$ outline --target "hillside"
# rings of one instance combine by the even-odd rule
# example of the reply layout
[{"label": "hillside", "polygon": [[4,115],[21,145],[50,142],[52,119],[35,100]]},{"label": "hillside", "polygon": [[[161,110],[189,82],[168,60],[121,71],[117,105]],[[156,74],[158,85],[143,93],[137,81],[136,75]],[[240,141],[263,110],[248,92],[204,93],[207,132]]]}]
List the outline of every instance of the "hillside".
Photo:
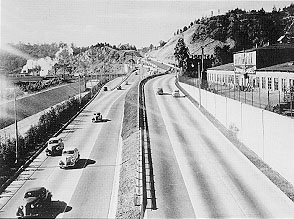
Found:
[{"label": "hillside", "polygon": [[203,46],[207,44],[204,49],[204,54],[209,55],[213,55],[214,53],[214,48],[217,46],[229,45],[233,46],[234,42],[233,41],[229,41],[225,43],[218,40],[215,40],[209,37],[203,40],[199,39],[194,40],[193,37],[195,32],[198,32],[200,25],[193,25],[193,26],[181,34],[178,34],[169,39],[166,44],[162,47],[156,50],[151,51],[148,55],[159,60],[161,60],[167,63],[175,63],[174,53],[174,49],[176,45],[179,38],[183,37],[186,45],[189,48],[190,54],[196,55],[200,55],[201,53],[201,46]]},{"label": "hillside", "polygon": [[216,65],[225,64],[232,61],[232,54],[237,51],[258,47],[262,47],[278,43],[279,38],[285,40],[280,43],[294,43],[294,21],[293,17],[294,13],[294,3],[289,6],[279,10],[274,7],[272,12],[266,12],[262,9],[258,10],[245,11],[237,8],[236,10],[229,11],[225,14],[196,20],[189,25],[184,27],[183,29],[179,29],[175,32],[173,37],[169,39],[165,45],[149,52],[148,55],[150,56],[169,63],[175,63],[174,55],[174,49],[179,38],[184,38],[184,41],[189,50],[190,55],[201,55],[201,46],[204,46],[204,55],[214,55],[214,64]]}]

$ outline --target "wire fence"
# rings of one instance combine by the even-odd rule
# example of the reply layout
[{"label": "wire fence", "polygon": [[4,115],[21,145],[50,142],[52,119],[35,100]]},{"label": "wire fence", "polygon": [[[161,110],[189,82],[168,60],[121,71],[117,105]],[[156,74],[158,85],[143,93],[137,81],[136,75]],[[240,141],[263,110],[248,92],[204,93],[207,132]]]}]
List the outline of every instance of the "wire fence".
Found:
[{"label": "wire fence", "polygon": [[[245,86],[241,86],[238,84],[229,83],[231,84],[222,83],[222,84],[218,83],[208,82],[202,79],[201,88],[206,90],[244,103],[270,111],[288,116],[294,116],[293,93],[294,89],[292,87],[287,89],[283,92],[277,90],[275,91],[270,91],[268,90],[250,86],[251,85]],[[193,78],[185,76],[179,76],[179,80],[180,82],[188,84],[192,86],[199,87],[200,81],[198,78]]]}]

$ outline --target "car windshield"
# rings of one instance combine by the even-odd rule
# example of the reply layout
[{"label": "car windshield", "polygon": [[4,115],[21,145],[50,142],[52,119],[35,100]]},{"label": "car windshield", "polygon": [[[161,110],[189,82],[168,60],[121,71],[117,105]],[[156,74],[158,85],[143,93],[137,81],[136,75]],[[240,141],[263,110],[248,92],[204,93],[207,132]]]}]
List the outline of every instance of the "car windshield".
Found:
[{"label": "car windshield", "polygon": [[50,140],[49,143],[50,144],[58,143],[58,140]]},{"label": "car windshield", "polygon": [[63,154],[74,154],[74,150],[69,150],[67,151],[63,151]]},{"label": "car windshield", "polygon": [[38,192],[27,192],[24,197],[25,198],[34,197],[38,197],[39,196]]}]

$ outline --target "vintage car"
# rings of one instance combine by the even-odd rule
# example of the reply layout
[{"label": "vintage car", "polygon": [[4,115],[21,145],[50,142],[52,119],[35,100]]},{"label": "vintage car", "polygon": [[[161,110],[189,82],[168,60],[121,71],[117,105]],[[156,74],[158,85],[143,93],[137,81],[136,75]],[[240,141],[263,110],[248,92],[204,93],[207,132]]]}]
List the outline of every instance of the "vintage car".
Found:
[{"label": "vintage car", "polygon": [[163,89],[162,88],[158,88],[157,91],[157,95],[163,95]]},{"label": "vintage car", "polygon": [[59,167],[65,169],[63,168],[74,167],[78,161],[80,157],[80,156],[79,152],[77,148],[67,148],[69,149],[64,149],[63,151],[61,160],[59,162]]},{"label": "vintage car", "polygon": [[180,95],[179,90],[174,90],[172,94],[173,97],[180,97]]},{"label": "vintage car", "polygon": [[94,113],[92,120],[93,123],[102,121],[102,114],[98,112],[99,113]]},{"label": "vintage car", "polygon": [[103,90],[106,91],[109,89],[106,87],[104,87]]},{"label": "vintage car", "polygon": [[47,143],[46,154],[47,156],[52,155],[61,155],[62,153],[63,148],[64,150],[64,144],[62,140],[62,138],[58,137],[52,137],[54,138],[50,138]]},{"label": "vintage car", "polygon": [[42,213],[43,214],[48,211],[51,203],[52,194],[44,187],[34,187],[36,188],[31,188],[26,191],[24,195],[24,201],[23,205],[19,206],[16,215],[19,218],[21,218],[42,217]]}]

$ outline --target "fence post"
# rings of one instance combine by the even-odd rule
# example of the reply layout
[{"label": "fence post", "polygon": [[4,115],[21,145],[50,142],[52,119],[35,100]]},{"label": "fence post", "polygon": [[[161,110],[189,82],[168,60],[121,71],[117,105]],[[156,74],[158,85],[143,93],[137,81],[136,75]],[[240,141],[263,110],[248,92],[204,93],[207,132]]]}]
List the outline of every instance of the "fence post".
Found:
[{"label": "fence post", "polygon": [[253,98],[253,88],[251,89],[252,91],[252,107],[254,102],[253,100],[254,96]]},{"label": "fence post", "polygon": [[261,103],[260,90],[260,85],[259,88],[259,103],[261,109]]},{"label": "fence post", "polygon": [[269,89],[268,91],[268,107],[270,110],[270,106],[269,93]]},{"label": "fence post", "polygon": [[262,158],[264,162],[264,138],[265,140],[264,135],[264,111],[262,108],[262,148],[263,152],[262,153]]},{"label": "fence post", "polygon": [[245,95],[245,105],[246,103],[246,93],[247,91],[246,90],[244,91]]}]

